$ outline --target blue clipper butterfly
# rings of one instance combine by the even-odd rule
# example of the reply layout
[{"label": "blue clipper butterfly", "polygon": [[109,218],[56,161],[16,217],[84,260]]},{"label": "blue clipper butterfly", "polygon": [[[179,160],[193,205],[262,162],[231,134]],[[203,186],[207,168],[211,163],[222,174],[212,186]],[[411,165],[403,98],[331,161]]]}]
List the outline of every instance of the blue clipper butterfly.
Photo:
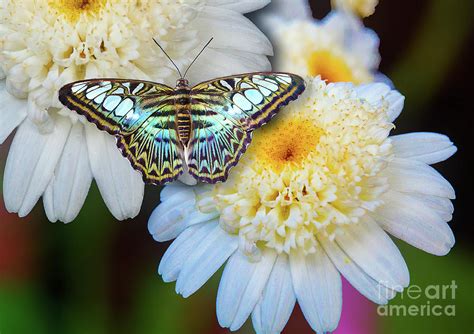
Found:
[{"label": "blue clipper butterfly", "polygon": [[261,72],[242,74],[218,78],[203,82],[191,88],[185,78],[186,74],[190,67],[211,41],[211,39],[196,57],[183,75],[161,46],[157,43],[176,68],[180,75],[175,88],[162,84],[148,81],[121,79],[95,79],[72,82],[62,87],[59,92],[59,99],[63,105],[85,117],[100,129],[116,137],[118,147],[134,168],[141,172],[145,182],[158,185],[173,181],[186,171],[198,181],[213,183],[225,181],[231,168],[236,165],[250,143],[253,131],[266,123],[275,116],[280,108],[298,97],[305,90],[305,84],[302,78],[294,74],[274,72]]}]

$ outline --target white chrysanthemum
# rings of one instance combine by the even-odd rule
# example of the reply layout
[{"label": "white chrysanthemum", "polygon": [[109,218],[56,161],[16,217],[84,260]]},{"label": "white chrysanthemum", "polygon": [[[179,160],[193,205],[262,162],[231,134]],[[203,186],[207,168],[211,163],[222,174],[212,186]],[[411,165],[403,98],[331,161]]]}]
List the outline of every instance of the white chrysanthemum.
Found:
[{"label": "white chrysanthemum", "polygon": [[113,137],[78,119],[75,114],[62,106],[57,97],[59,88],[66,83],[84,78],[117,77],[152,80],[174,85],[177,75],[163,53],[153,44],[152,37],[156,38],[182,68],[188,65],[205,42],[213,35],[214,41],[189,72],[189,80],[194,83],[213,77],[235,73],[270,69],[266,55],[273,53],[271,45],[264,35],[242,14],[263,7],[269,1],[187,0],[171,1],[65,0],[59,1],[37,0],[0,1],[0,49],[1,77],[7,79],[0,82],[0,144],[19,125],[7,161],[4,179],[4,196],[7,209],[22,216],[27,215],[42,195],[48,219],[69,222],[75,218],[83,203],[94,177],[109,209],[119,219],[134,217],[138,212],[142,203],[144,185],[140,176],[120,154],[115,145]]},{"label": "white chrysanthemum", "polygon": [[213,186],[187,187],[172,184],[162,191],[162,202],[150,217],[149,230],[156,240],[163,241],[177,237],[165,254],[158,269],[165,281],[176,281],[176,291],[186,297],[195,292],[226,262],[217,297],[217,314],[220,324],[233,330],[239,329],[251,313],[254,326],[258,333],[278,333],[282,331],[297,301],[312,328],[319,333],[334,330],[338,324],[342,302],[340,273],[365,296],[376,303],[386,303],[409,284],[408,269],[399,251],[386,232],[430,253],[444,256],[454,244],[454,237],[447,223],[452,218],[454,191],[450,184],[429,165],[447,159],[457,150],[447,137],[432,133],[415,133],[389,137],[393,122],[402,110],[404,97],[381,83],[356,86],[344,83],[328,84],[318,78],[309,83],[305,93],[265,127],[255,132],[253,143],[226,183]]},{"label": "white chrysanthemum", "polygon": [[331,5],[332,3],[333,8],[339,9],[353,13],[361,17],[367,17],[371,15],[375,12],[375,9],[378,4],[379,0],[331,0]]},{"label": "white chrysanthemum", "polygon": [[301,18],[289,20],[280,15],[275,10],[273,17],[266,17],[266,26],[270,25],[274,28],[268,30],[277,54],[274,64],[274,69],[315,77],[319,75],[328,82],[351,82],[359,84],[372,82],[380,79],[377,71],[380,61],[380,57],[378,49],[379,39],[375,32],[363,26],[362,22],[353,16],[339,11],[331,12],[327,17],[320,21],[310,18]]}]

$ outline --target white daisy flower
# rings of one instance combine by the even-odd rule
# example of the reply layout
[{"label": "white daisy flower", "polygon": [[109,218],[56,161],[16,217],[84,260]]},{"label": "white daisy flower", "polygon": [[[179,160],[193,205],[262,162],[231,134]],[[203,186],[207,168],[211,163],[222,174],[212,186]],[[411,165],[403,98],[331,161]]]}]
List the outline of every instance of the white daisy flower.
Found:
[{"label": "white daisy flower", "polygon": [[7,210],[23,216],[27,215],[42,195],[48,219],[69,222],[76,217],[87,195],[92,179],[96,181],[107,206],[118,220],[136,216],[142,203],[144,185],[140,175],[119,152],[112,136],[98,130],[61,105],[57,96],[60,87],[69,82],[86,78],[117,77],[151,80],[172,85],[176,82],[177,74],[151,38],[156,38],[182,68],[188,65],[203,45],[212,36],[214,41],[189,72],[189,80],[195,83],[218,76],[241,72],[268,70],[270,66],[266,56],[272,53],[270,41],[242,14],[263,7],[269,0],[245,1],[232,1],[227,0],[131,1],[103,0],[76,1],[19,0],[15,1],[0,1],[0,50],[1,78],[6,78],[0,82],[0,144],[18,126],[9,154],[4,175],[4,197]]},{"label": "white daisy flower", "polygon": [[331,0],[332,7],[334,8],[343,10],[357,15],[361,17],[367,17],[371,15],[375,12],[375,9],[378,4],[379,0]]},{"label": "white daisy flower", "polygon": [[301,13],[298,18],[289,20],[279,10],[272,12],[278,15],[267,15],[263,21],[266,27],[271,25],[272,29],[268,29],[269,33],[277,54],[274,63],[274,69],[315,77],[319,75],[328,82],[351,82],[359,84],[380,81],[378,67],[380,62],[379,45],[379,39],[375,32],[365,27],[360,20],[353,16],[340,11],[333,11],[322,20],[318,21]]},{"label": "white daisy flower", "polygon": [[160,262],[159,272],[166,282],[176,281],[176,292],[186,297],[194,293],[226,262],[217,297],[217,316],[221,326],[237,331],[250,315],[257,333],[278,333],[282,331],[297,301],[309,323],[317,333],[332,331],[337,327],[341,311],[341,274],[358,290],[369,299],[380,304],[386,303],[409,284],[409,273],[403,257],[387,233],[427,252],[444,256],[454,244],[454,235],[446,222],[452,219],[454,191],[449,182],[429,165],[448,158],[457,150],[446,136],[433,133],[413,133],[389,137],[394,121],[403,109],[404,96],[380,83],[357,86],[345,83],[327,84],[317,78],[309,83],[305,93],[265,127],[255,132],[253,143],[240,163],[231,173],[227,183],[211,186],[187,187],[175,184],[165,187],[161,195],[161,202],[149,219],[149,231],[158,242],[176,238]]}]

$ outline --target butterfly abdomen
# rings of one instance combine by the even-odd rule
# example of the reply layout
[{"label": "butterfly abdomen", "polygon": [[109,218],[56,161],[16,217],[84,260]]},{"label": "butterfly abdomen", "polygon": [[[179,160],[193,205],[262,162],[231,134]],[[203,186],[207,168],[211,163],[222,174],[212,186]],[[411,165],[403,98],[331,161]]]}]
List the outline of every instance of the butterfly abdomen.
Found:
[{"label": "butterfly abdomen", "polygon": [[186,146],[188,142],[190,137],[191,127],[191,117],[190,113],[191,103],[189,96],[189,89],[180,89],[176,91],[175,101],[176,111],[176,128],[178,133],[179,139],[184,146]]}]

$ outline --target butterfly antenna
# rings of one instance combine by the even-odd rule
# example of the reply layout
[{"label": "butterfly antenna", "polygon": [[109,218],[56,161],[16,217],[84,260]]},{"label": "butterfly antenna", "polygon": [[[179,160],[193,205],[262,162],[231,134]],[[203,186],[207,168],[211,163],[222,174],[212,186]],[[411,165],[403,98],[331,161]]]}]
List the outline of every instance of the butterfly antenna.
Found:
[{"label": "butterfly antenna", "polygon": [[153,38],[153,40],[163,52],[170,61],[174,66],[178,72],[180,76],[180,78],[184,78],[179,69],[172,59],[166,52],[160,44]]},{"label": "butterfly antenna", "polygon": [[183,78],[185,77],[188,71],[195,62],[207,47],[212,41],[214,38],[212,37],[206,44],[202,49],[197,55],[188,67],[185,72]]}]

